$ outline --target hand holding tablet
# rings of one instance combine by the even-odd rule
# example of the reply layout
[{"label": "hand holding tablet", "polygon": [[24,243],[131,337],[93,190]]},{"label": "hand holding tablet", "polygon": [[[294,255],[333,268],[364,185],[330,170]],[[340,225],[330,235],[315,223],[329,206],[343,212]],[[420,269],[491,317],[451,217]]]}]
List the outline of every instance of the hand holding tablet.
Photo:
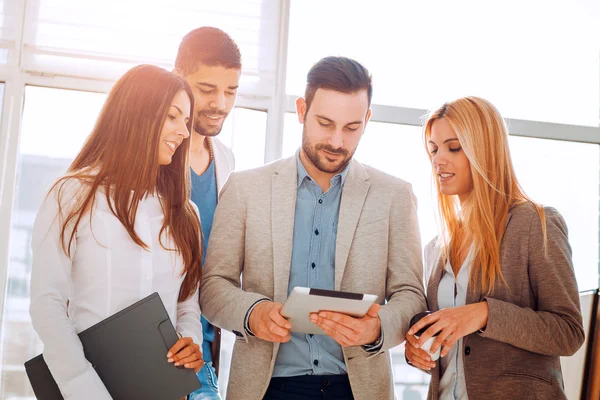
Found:
[{"label": "hand holding tablet", "polygon": [[281,315],[287,318],[291,325],[291,331],[312,334],[328,335],[335,339],[340,345],[347,346],[372,343],[380,337],[380,322],[377,314],[380,307],[376,302],[377,296],[373,295],[295,287],[283,307]]},{"label": "hand holding tablet", "polygon": [[261,339],[272,342],[278,342],[282,343],[290,340],[290,324],[280,313],[283,304],[269,301],[265,301],[256,305],[249,318],[249,323],[250,329],[255,336]]}]

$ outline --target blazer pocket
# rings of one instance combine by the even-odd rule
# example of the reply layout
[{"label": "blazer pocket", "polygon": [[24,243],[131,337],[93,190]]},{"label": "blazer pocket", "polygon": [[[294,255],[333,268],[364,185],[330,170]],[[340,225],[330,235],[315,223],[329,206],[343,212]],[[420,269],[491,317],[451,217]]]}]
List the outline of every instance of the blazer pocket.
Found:
[{"label": "blazer pocket", "polygon": [[357,226],[354,237],[356,238],[369,235],[387,230],[388,228],[387,218],[361,224]]},{"label": "blazer pocket", "polygon": [[520,372],[512,372],[508,371],[501,374],[501,376],[518,378],[527,379],[537,380],[538,381],[543,382],[549,385],[552,385],[552,381],[549,379],[532,373],[519,371]]}]

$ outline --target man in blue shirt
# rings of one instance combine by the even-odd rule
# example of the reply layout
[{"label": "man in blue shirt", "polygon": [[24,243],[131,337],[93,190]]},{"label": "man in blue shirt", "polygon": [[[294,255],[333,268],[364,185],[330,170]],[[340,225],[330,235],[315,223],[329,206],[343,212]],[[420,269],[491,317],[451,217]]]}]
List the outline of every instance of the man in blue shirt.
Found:
[{"label": "man in blue shirt", "polygon": [[[296,101],[297,116],[303,125],[302,146],[293,157],[277,161],[256,169],[232,174],[222,192],[214,222],[211,245],[208,251],[200,301],[204,313],[213,323],[236,334],[227,400],[274,399],[394,399],[392,368],[387,351],[402,342],[412,316],[425,309],[422,276],[421,250],[416,213],[416,201],[409,183],[357,162],[353,157],[371,114],[372,83],[368,71],[356,61],[342,57],[326,57],[313,66],[308,74],[305,96]],[[282,305],[296,286],[340,291],[375,294],[379,299],[362,319],[327,311],[311,315],[311,320],[325,332],[323,336],[290,331],[291,325],[281,314]]]},{"label": "man in blue shirt", "polygon": [[[206,254],[219,192],[234,167],[234,157],[232,151],[215,138],[221,131],[225,119],[231,111],[235,103],[241,72],[241,57],[238,45],[224,32],[214,27],[201,27],[190,32],[184,37],[179,47],[174,71],[184,78],[191,87],[194,94],[194,129],[191,134],[190,160],[192,188],[191,199],[198,206],[203,234],[203,262]],[[220,399],[217,383],[217,376],[220,346],[220,330],[212,325],[202,316],[203,338],[202,352],[205,365],[197,375],[203,387],[191,395],[189,400],[212,399]]]}]

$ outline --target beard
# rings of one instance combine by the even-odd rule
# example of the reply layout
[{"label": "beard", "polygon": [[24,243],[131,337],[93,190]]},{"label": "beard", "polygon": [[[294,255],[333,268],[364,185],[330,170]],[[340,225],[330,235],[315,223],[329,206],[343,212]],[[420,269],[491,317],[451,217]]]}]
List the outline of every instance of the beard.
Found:
[{"label": "beard", "polygon": [[[320,143],[313,145],[308,138],[306,132],[306,126],[303,127],[302,144],[302,148],[304,152],[313,165],[320,171],[333,174],[341,172],[348,164],[351,160],[355,152],[356,148],[352,150],[352,152],[342,148],[335,149],[328,145]],[[320,149],[331,153],[344,155],[344,157],[338,161],[334,162],[329,161],[325,156],[319,154]]]},{"label": "beard", "polygon": [[[195,132],[203,136],[207,136],[211,137],[219,135],[223,127],[224,122],[229,113],[222,112],[204,111],[198,111],[194,119],[193,128]],[[218,126],[211,126],[204,123],[202,119],[203,114],[206,114],[223,116],[223,122]]]}]

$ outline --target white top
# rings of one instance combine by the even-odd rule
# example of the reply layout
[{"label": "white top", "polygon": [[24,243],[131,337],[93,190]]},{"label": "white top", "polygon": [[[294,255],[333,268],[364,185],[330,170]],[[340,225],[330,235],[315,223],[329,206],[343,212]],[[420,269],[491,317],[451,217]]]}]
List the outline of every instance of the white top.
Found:
[{"label": "white top", "polygon": [[215,165],[217,188],[219,193],[227,180],[230,174],[235,168],[235,159],[232,151],[215,137],[211,137],[210,140],[213,150]]},{"label": "white top", "polygon": [[[112,399],[90,363],[85,359],[78,333],[101,321],[154,292],[158,292],[177,331],[184,336],[192,337],[195,343],[202,345],[202,332],[197,292],[183,303],[176,302],[182,281],[183,260],[176,252],[164,250],[158,239],[164,216],[158,197],[148,196],[139,203],[134,229],[149,249],[143,249],[134,242],[118,219],[111,212],[103,192],[97,194],[90,226],[89,213],[83,216],[71,248],[71,260],[66,256],[59,242],[61,220],[58,216],[58,197],[56,188],[46,199],[37,216],[34,226],[32,242],[33,257],[30,312],[33,325],[44,344],[44,358],[65,399]],[[62,217],[66,216],[81,185],[76,179],[70,179],[63,188],[62,204]],[[163,244],[168,248],[174,248],[174,242],[163,235]]]},{"label": "white top", "polygon": [[[464,371],[463,348],[463,339],[461,338],[454,345],[446,356],[440,359],[441,373],[441,377],[439,385],[439,400],[468,400]],[[443,274],[438,289],[438,301],[439,309],[457,307],[465,305],[469,279],[469,273],[472,266],[474,254],[473,246],[471,248],[461,267],[457,276],[455,276],[449,260],[444,266]]]}]

